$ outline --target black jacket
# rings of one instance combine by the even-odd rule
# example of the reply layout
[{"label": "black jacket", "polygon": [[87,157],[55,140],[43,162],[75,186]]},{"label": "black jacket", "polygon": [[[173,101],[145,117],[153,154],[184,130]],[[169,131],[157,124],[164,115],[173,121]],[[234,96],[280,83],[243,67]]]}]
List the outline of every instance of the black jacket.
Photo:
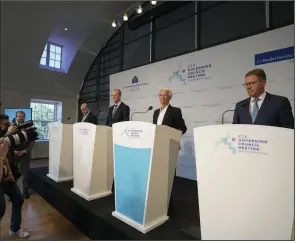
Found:
[{"label": "black jacket", "polygon": [[111,127],[114,123],[125,121],[129,121],[130,113],[130,107],[124,103],[122,101],[118,108],[117,109],[113,117],[112,118],[112,114],[114,107],[114,105],[109,108],[107,117],[106,121],[106,125]]},{"label": "black jacket", "polygon": [[[176,129],[182,131],[182,134],[186,133],[187,129],[185,122],[182,116],[181,109],[173,106],[169,105],[164,116],[162,123],[162,125],[166,125],[168,126]],[[154,111],[153,118],[153,123],[156,124],[157,124],[158,117],[160,113],[160,109],[158,109]]]},{"label": "black jacket", "polygon": [[258,112],[256,119],[253,124],[250,112],[250,97],[244,100],[237,103],[235,109],[233,120],[233,124],[250,124],[272,126],[294,129],[294,119],[291,106],[289,101],[286,97],[274,95],[267,92],[265,98]]}]

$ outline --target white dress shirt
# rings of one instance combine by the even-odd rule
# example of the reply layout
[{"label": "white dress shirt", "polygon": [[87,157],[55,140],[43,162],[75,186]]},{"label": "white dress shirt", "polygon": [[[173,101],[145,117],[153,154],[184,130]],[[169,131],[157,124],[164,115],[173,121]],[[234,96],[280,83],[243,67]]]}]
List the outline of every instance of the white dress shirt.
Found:
[{"label": "white dress shirt", "polygon": [[81,122],[84,122],[88,115],[89,115],[90,111],[84,116],[83,117]]},{"label": "white dress shirt", "polygon": [[[259,99],[257,102],[259,110],[260,110],[261,106],[262,105],[266,95],[266,92],[265,92],[257,98]],[[255,97],[251,97],[250,102],[250,114],[252,114],[252,110],[254,106],[254,100],[256,99]]]},{"label": "white dress shirt", "polygon": [[167,109],[169,105],[169,103],[167,106],[162,109],[163,108],[160,108],[160,112],[157,120],[157,125],[162,125],[163,119],[167,110]]}]

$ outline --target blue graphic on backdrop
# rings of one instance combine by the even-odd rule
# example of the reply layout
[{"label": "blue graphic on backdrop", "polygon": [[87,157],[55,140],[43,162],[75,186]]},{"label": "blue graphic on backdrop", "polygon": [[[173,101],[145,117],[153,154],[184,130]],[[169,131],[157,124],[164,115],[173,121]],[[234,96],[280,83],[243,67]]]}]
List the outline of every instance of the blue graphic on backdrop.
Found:
[{"label": "blue graphic on backdrop", "polygon": [[267,155],[267,153],[261,150],[262,145],[268,143],[268,141],[259,139],[250,138],[246,135],[238,135],[236,139],[235,137],[230,138],[230,134],[225,135],[227,136],[221,138],[220,140],[215,142],[215,146],[218,147],[219,145],[223,145],[234,154],[237,152],[240,153],[244,152],[245,153],[255,153],[265,155]]},{"label": "blue graphic on backdrop", "polygon": [[189,83],[187,82],[204,80],[209,80],[211,79],[211,75],[209,73],[210,68],[212,67],[211,64],[200,65],[198,64],[189,64],[186,68],[180,67],[179,67],[177,71],[174,71],[172,76],[169,77],[169,82],[173,82],[175,80],[182,83],[182,84],[186,85]]},{"label": "blue graphic on backdrop", "polygon": [[289,47],[271,51],[257,54],[255,54],[255,65],[260,65],[265,64],[282,61],[293,59],[294,59],[294,46],[290,47]]},{"label": "blue graphic on backdrop", "polygon": [[132,84],[137,83],[138,83],[138,79],[135,75],[132,80]]},{"label": "blue graphic on backdrop", "polygon": [[134,76],[132,79],[132,85],[126,86],[125,85],[124,89],[130,89],[128,90],[133,91],[140,90],[140,86],[146,85],[149,83],[139,83],[139,80],[137,76]]}]

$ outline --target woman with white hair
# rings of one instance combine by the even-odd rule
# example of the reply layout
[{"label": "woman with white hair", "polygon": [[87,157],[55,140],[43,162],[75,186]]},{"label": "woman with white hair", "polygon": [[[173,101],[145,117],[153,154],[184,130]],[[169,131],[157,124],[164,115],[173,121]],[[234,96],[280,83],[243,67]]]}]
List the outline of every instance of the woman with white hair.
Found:
[{"label": "woman with white hair", "polygon": [[153,119],[153,123],[157,125],[166,125],[168,126],[176,129],[182,131],[182,134],[186,133],[187,129],[185,122],[182,116],[181,109],[177,107],[174,107],[169,104],[172,97],[172,91],[169,89],[164,88],[160,90],[159,95],[160,106],[162,107],[154,111]]}]

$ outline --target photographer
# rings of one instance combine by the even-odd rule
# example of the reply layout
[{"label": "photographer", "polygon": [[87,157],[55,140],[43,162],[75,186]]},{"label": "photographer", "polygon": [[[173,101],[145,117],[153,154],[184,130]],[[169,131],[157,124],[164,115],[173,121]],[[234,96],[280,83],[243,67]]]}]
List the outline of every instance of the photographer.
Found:
[{"label": "photographer", "polygon": [[[9,121],[9,117],[6,115],[0,115],[0,138],[10,136],[14,134],[18,131],[17,128],[18,127],[14,124],[10,124]],[[10,168],[14,176],[14,178],[17,182],[21,174],[18,169],[16,164],[14,162],[14,151],[11,149],[10,148],[6,156],[9,162]]]},{"label": "photographer", "polygon": [[[1,221],[5,212],[6,205],[4,193],[11,199],[12,206],[11,215],[11,221],[10,226],[9,235],[15,237],[22,239],[29,237],[29,233],[25,232],[21,230],[22,214],[22,207],[24,200],[20,190],[15,181],[7,159],[8,152],[10,149],[8,148],[9,144],[7,139],[0,138],[0,167],[1,171],[0,188],[0,219]],[[0,115],[0,130],[1,136],[4,136],[8,131],[7,127],[9,126],[7,116]]]},{"label": "photographer", "polygon": [[[28,174],[30,169],[31,151],[35,143],[35,141],[28,141],[28,142],[15,146],[14,153],[14,161],[17,166],[19,163],[20,172],[22,173],[23,195],[25,199],[29,198],[29,197]],[[25,123],[25,113],[22,111],[18,111],[17,113],[16,111],[15,124],[18,126]]]}]

